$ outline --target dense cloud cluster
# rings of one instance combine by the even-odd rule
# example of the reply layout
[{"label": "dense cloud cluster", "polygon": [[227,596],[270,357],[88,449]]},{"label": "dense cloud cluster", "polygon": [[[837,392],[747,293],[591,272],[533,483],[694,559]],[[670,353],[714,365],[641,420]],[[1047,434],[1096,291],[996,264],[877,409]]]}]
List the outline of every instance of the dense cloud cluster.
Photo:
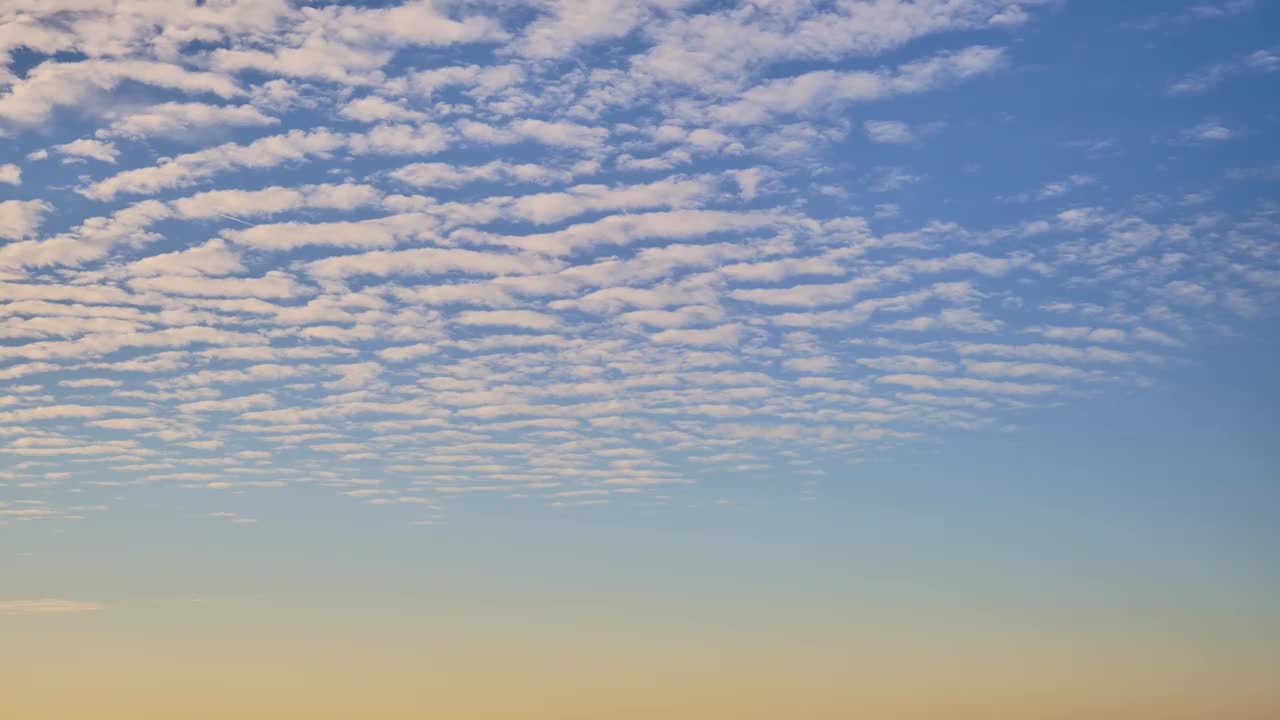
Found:
[{"label": "dense cloud cluster", "polygon": [[[1197,194],[1083,203],[1074,198],[1106,179],[1070,171],[990,202],[1020,217],[983,226],[904,212],[897,194],[925,180],[914,160],[945,135],[947,123],[893,120],[890,102],[992,82],[1016,62],[1010,38],[1046,10],[1026,0],[899,0],[712,4],[672,0],[571,0],[511,3],[298,4],[279,0],[8,0],[0,15],[0,411],[0,520],[76,517],[97,507],[48,491],[168,483],[204,492],[317,484],[365,503],[411,506],[410,518],[431,522],[461,493],[485,492],[550,504],[663,501],[704,476],[767,476],[810,492],[827,468],[949,429],[1004,429],[1024,410],[1147,383],[1209,328],[1259,314],[1280,292],[1276,208],[1265,204],[1222,211]],[[1260,50],[1169,82],[1169,99],[1210,92],[1219,81],[1280,68],[1275,51]],[[902,150],[902,164],[857,167],[839,157],[855,142]],[[1169,143],[1226,143],[1235,132],[1212,117]]]}]

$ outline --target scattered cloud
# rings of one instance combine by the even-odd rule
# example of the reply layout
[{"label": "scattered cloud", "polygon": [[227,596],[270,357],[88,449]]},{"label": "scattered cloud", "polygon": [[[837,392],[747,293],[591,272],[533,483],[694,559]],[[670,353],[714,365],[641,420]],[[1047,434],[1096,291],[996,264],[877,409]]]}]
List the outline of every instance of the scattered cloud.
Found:
[{"label": "scattered cloud", "polygon": [[[1238,156],[1267,126],[1215,101],[1211,89],[1278,69],[1275,50],[1246,48],[1174,80],[1138,120],[1157,141],[1134,146],[1132,128],[1101,112],[1094,123],[1030,126],[1027,27],[1056,22],[1046,1],[933,0],[827,3],[536,2],[499,14],[471,4],[250,2],[97,4],[18,1],[1,12],[0,131],[13,159],[0,165],[0,453],[5,457],[0,523],[68,522],[98,511],[84,496],[126,497],[120,486],[163,486],[193,493],[189,518],[240,525],[269,522],[253,498],[299,486],[425,525],[476,494],[566,508],[667,499],[715,473],[793,475],[798,462],[844,464],[945,431],[1008,427],[1023,413],[1146,384],[1236,319],[1262,316],[1280,300],[1279,230],[1265,185],[1275,158]],[[98,604],[46,600],[0,602],[0,613],[85,611]],[[1163,87],[1177,72],[1136,66],[1109,68],[1135,87]],[[1214,1],[1189,9],[1200,20],[1244,14],[1252,4]],[[1187,181],[1182,155],[1239,182]],[[1171,158],[1137,161],[1152,147]]]},{"label": "scattered cloud", "polygon": [[1191,73],[1171,83],[1168,89],[1169,95],[1180,96],[1188,96],[1206,93],[1229,79],[1246,75],[1271,73],[1280,71],[1280,49],[1273,48],[1254,51],[1241,58],[1213,64]]},{"label": "scattered cloud", "polygon": [[875,143],[897,144],[910,143],[916,140],[914,132],[908,124],[900,121],[865,121],[864,127],[869,138]]},{"label": "scattered cloud", "polygon": [[1230,140],[1238,137],[1238,132],[1215,121],[1207,121],[1197,126],[1184,130],[1181,134],[1181,138],[1184,142],[1193,143],[1216,143]]},{"label": "scattered cloud", "polygon": [[68,158],[83,158],[92,159],[111,164],[115,164],[119,153],[114,144],[97,140],[87,139],[79,139],[69,143],[54,146],[53,150],[58,154]]}]

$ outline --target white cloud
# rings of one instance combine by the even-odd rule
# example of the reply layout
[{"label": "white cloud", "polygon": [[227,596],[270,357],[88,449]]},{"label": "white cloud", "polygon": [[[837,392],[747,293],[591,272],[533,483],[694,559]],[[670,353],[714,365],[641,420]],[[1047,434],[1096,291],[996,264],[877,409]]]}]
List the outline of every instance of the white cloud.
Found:
[{"label": "white cloud", "polygon": [[405,250],[377,251],[354,255],[337,256],[309,262],[305,267],[308,274],[320,280],[337,280],[358,275],[386,276],[411,275],[437,275],[455,272],[485,275],[513,275],[554,271],[561,267],[557,262],[542,258],[447,248],[418,248]]},{"label": "white cloud", "polygon": [[894,373],[942,373],[951,372],[955,369],[952,363],[928,357],[901,355],[870,358],[861,358],[857,360],[858,364],[875,370]]},{"label": "white cloud", "polygon": [[575,123],[563,121],[550,122],[536,119],[523,119],[509,125],[509,131],[522,138],[534,140],[549,145],[576,148],[584,150],[598,150],[608,137],[608,130],[604,128],[590,127]]},{"label": "white cloud", "polygon": [[1189,142],[1220,142],[1230,140],[1237,136],[1237,132],[1215,121],[1207,121],[1197,126],[1183,131],[1182,136],[1183,140]]},{"label": "white cloud", "polygon": [[815,112],[842,103],[868,101],[898,95],[922,92],[945,84],[992,72],[1002,66],[1005,60],[1004,49],[984,46],[975,46],[956,52],[943,52],[924,60],[905,64],[892,71],[844,71],[818,70],[796,76],[773,80],[746,91],[738,101],[714,109],[715,117],[728,124],[751,124],[762,123],[777,115]]},{"label": "white cloud", "polygon": [[456,166],[443,163],[416,163],[404,166],[393,171],[389,175],[399,181],[418,187],[457,187],[480,181],[511,181],[543,184],[555,181],[563,182],[572,179],[572,173],[534,164],[514,164],[503,161],[494,161],[477,166]]},{"label": "white cloud", "polygon": [[1242,14],[1253,10],[1256,4],[1256,0],[1221,0],[1217,2],[1209,2],[1197,4],[1191,7],[1187,11],[1188,16],[1200,19],[1214,19]]},{"label": "white cloud", "polygon": [[353,135],[350,139],[350,150],[356,154],[425,155],[433,154],[445,149],[448,145],[449,139],[448,133],[434,125],[423,123],[418,125],[396,124],[381,124],[361,135]]},{"label": "white cloud", "polygon": [[871,184],[871,189],[877,192],[891,192],[920,182],[924,178],[913,173],[902,167],[889,167],[880,171]]},{"label": "white cloud", "polygon": [[730,295],[735,299],[766,305],[798,307],[816,307],[844,303],[861,294],[876,288],[881,282],[874,277],[858,279],[841,283],[802,285],[779,288],[741,289],[732,291]]},{"label": "white cloud", "polygon": [[1075,174],[1060,179],[1047,182],[1038,190],[1033,192],[1025,192],[1010,196],[1005,199],[1016,202],[1027,202],[1035,200],[1046,200],[1059,198],[1069,194],[1081,188],[1095,185],[1099,183],[1098,177],[1089,175]]},{"label": "white cloud", "polygon": [[863,126],[872,142],[892,144],[900,144],[914,142],[916,138],[910,126],[900,121],[866,121]]},{"label": "white cloud", "polygon": [[1039,383],[1017,383],[962,377],[941,377],[917,374],[895,374],[876,377],[876,382],[880,383],[906,386],[915,389],[950,391],[958,390],[968,392],[1015,395],[1040,395],[1054,391],[1056,386]]},{"label": "white cloud", "polygon": [[1073,367],[1041,363],[1012,362],[1002,361],[987,361],[981,362],[965,360],[965,369],[969,374],[993,377],[1020,378],[1040,377],[1058,380],[1068,380],[1082,377],[1087,374],[1081,370]]},{"label": "white cloud", "polygon": [[312,78],[347,84],[372,84],[379,76],[378,69],[394,55],[394,48],[417,45],[442,46],[502,38],[502,30],[491,20],[477,16],[455,19],[439,12],[430,2],[407,2],[401,5],[373,8],[330,5],[312,9],[288,36],[294,41],[266,49],[219,48],[210,55],[214,68],[227,72],[257,71],[266,74],[300,78]]},{"label": "white cloud", "polygon": [[1082,326],[1065,327],[1057,326],[1033,327],[1031,331],[1050,339],[1064,341],[1099,343],[1125,343],[1128,339],[1128,332],[1120,328],[1101,328]]},{"label": "white cloud", "polygon": [[882,328],[892,331],[901,331],[922,332],[946,329],[972,333],[988,333],[997,331],[1002,326],[999,321],[986,318],[979,312],[966,308],[947,308],[932,316],[922,316],[885,324]]},{"label": "white cloud", "polygon": [[420,120],[426,117],[423,113],[411,110],[398,103],[394,103],[377,96],[367,96],[350,101],[339,111],[339,115],[345,118],[361,122],[370,123],[390,121],[409,121]]},{"label": "white cloud", "polygon": [[149,291],[182,296],[215,297],[290,298],[305,294],[306,290],[285,273],[278,271],[273,271],[260,278],[212,278],[189,275],[170,275],[138,277],[129,280],[129,286],[136,291],[145,292]]},{"label": "white cloud", "polygon": [[468,95],[475,97],[486,97],[499,92],[524,79],[524,68],[518,64],[492,66],[468,65],[464,66],[456,65],[409,72],[402,76],[388,80],[380,89],[382,93],[394,95],[415,95],[429,98],[442,90],[458,86],[468,86]]},{"label": "white cloud", "polygon": [[715,184],[707,178],[688,179],[673,178],[642,185],[611,187],[603,185],[576,185],[561,192],[526,195],[513,199],[507,212],[520,219],[539,224],[552,223],[584,213],[614,210],[636,210],[660,207],[679,208],[699,205],[715,191]]},{"label": "white cloud", "polygon": [[531,24],[515,47],[515,51],[536,58],[551,58],[571,54],[578,46],[627,36],[648,14],[648,3],[625,0],[557,0],[550,4],[550,13]]},{"label": "white cloud", "polygon": [[296,222],[265,224],[246,229],[223,230],[223,236],[235,244],[262,250],[283,251],[310,245],[322,245],[357,248],[389,248],[404,238],[429,239],[434,238],[439,224],[434,218],[419,214],[400,214],[366,220],[319,223],[302,223]]},{"label": "white cloud", "polygon": [[472,310],[461,313],[458,317],[458,322],[465,325],[510,326],[534,330],[543,330],[555,328],[559,325],[559,320],[554,316],[539,312],[528,310],[503,310],[481,311]]},{"label": "white cloud", "polygon": [[245,94],[232,79],[221,74],[188,70],[177,65],[155,61],[90,59],[74,63],[44,62],[36,66],[22,79],[12,84],[6,94],[0,96],[0,118],[28,125],[45,121],[56,107],[79,103],[95,91],[110,90],[126,80],[191,94],[213,94],[225,99]]},{"label": "white cloud", "polygon": [[180,217],[204,219],[229,216],[240,218],[273,215],[306,208],[319,209],[349,210],[376,203],[381,197],[380,192],[371,186],[348,183],[339,185],[327,184],[292,187],[273,186],[257,190],[216,190],[204,192],[171,201],[172,208]]},{"label": "white cloud", "polygon": [[110,200],[119,194],[154,194],[165,190],[190,186],[201,180],[226,171],[239,168],[268,168],[287,162],[327,156],[346,145],[346,137],[323,129],[312,131],[291,130],[285,134],[261,138],[246,145],[228,143],[204,150],[178,156],[166,164],[125,171],[91,185],[80,192],[94,200]]},{"label": "white cloud", "polygon": [[925,36],[948,31],[1016,24],[1027,18],[1021,7],[1039,3],[1006,1],[984,2],[950,2],[943,0],[921,2],[854,3],[832,7],[833,12],[825,12],[810,3],[794,3],[763,6],[753,13],[723,12],[682,16],[653,31],[659,42],[634,62],[642,77],[653,82],[678,83],[716,93],[733,92],[744,73],[785,60],[827,60],[834,57],[875,56]]},{"label": "white cloud", "polygon": [[184,275],[223,275],[243,272],[245,268],[238,254],[219,239],[209,241],[202,245],[186,250],[154,255],[142,259],[129,264],[126,269],[129,274],[135,276]]},{"label": "white cloud", "polygon": [[0,201],[0,238],[18,240],[32,236],[42,223],[44,218],[54,208],[49,204],[40,200],[21,201],[17,200]]},{"label": "white cloud", "polygon": [[107,116],[113,121],[109,126],[98,132],[99,137],[122,137],[132,139],[155,137],[181,137],[208,130],[219,131],[230,128],[267,126],[278,124],[279,120],[265,114],[259,109],[251,105],[216,105],[194,102],[167,102],[149,106],[139,111],[112,113]]},{"label": "white cloud", "polygon": [[743,329],[742,325],[734,323],[706,329],[678,329],[664,330],[653,335],[651,341],[662,344],[673,344],[697,346],[732,346],[737,345]]},{"label": "white cloud", "polygon": [[[0,72],[0,109],[7,149],[33,166],[1,165],[0,236],[0,448],[9,458],[0,482],[39,490],[47,505],[0,501],[0,523],[23,517],[62,522],[82,514],[79,500],[130,483],[164,482],[193,495],[188,516],[246,523],[255,515],[236,506],[197,507],[202,498],[252,504],[255,490],[303,486],[408,522],[435,522],[474,491],[512,502],[684,503],[683,486],[728,472],[750,477],[806,477],[822,463],[846,464],[956,428],[976,433],[1034,419],[1112,388],[1151,386],[1242,312],[1264,317],[1280,292],[1274,214],[1265,202],[1266,167],[1220,175],[1132,176],[1112,167],[1129,149],[1039,126],[1002,66],[1023,63],[1024,24],[1058,19],[1023,0],[717,3],[551,0],[496,14],[466,3],[292,3],[285,0],[99,4],[20,1],[0,41],[0,57],[24,59]],[[1238,160],[1265,131],[1205,105],[1200,128],[1159,131],[1165,143],[1238,142],[1195,152],[1197,174]],[[1182,96],[1280,67],[1272,51],[1246,48],[1203,70]],[[1014,172],[1031,139],[1090,162],[1077,168],[1052,151]],[[917,112],[923,106],[957,130],[942,137]],[[1129,137],[1101,117],[1092,138]],[[938,152],[900,147],[930,137]],[[998,113],[974,98],[1000,95]],[[999,157],[976,152],[997,137]],[[1124,193],[1101,192],[1104,177]]]},{"label": "white cloud", "polygon": [[677,239],[697,237],[716,232],[730,232],[779,224],[784,219],[770,213],[691,210],[672,211],[635,214],[613,215],[597,221],[570,226],[562,230],[546,233],[506,236],[487,234],[466,234],[477,243],[488,243],[522,248],[550,255],[567,255],[577,250],[596,246],[629,244],[643,238],[659,238]]},{"label": "white cloud", "polygon": [[230,413],[243,412],[249,410],[276,407],[276,401],[272,395],[265,393],[256,394],[226,399],[199,401],[181,404],[176,408],[183,413],[204,413],[209,412]]},{"label": "white cloud", "polygon": [[68,143],[54,146],[53,150],[59,154],[64,156],[94,159],[115,165],[119,152],[113,143],[89,139],[79,139]]}]

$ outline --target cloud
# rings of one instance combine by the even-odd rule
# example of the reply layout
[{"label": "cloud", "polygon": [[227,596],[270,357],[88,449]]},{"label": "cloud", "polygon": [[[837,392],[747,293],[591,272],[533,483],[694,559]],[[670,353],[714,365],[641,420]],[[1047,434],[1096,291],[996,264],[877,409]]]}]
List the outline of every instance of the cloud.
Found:
[{"label": "cloud", "polygon": [[425,239],[435,237],[438,221],[431,217],[419,214],[400,214],[367,220],[320,223],[305,223],[295,222],[264,224],[247,229],[225,230],[222,235],[235,244],[261,250],[282,251],[310,245],[325,245],[341,247],[364,248],[392,247],[405,238]]},{"label": "cloud", "polygon": [[910,126],[900,121],[866,121],[863,126],[872,142],[892,144],[900,144],[914,142],[916,138]]},{"label": "cloud", "polygon": [[535,141],[546,145],[573,148],[587,151],[600,149],[608,136],[608,129],[591,127],[568,121],[548,121],[537,119],[523,119],[513,122],[503,129],[475,122],[461,123],[459,127],[463,136],[477,143],[504,145],[517,143],[526,140]]},{"label": "cloud", "polygon": [[276,407],[276,400],[272,395],[265,393],[251,395],[219,400],[211,400],[199,401],[181,404],[176,408],[183,413],[232,412],[243,412],[249,410]]},{"label": "cloud", "polygon": [[98,132],[99,137],[121,137],[135,140],[152,137],[180,137],[203,131],[221,131],[231,128],[268,126],[278,124],[278,119],[267,115],[253,105],[217,105],[194,102],[167,102],[149,106],[141,110],[130,112],[115,112],[108,114],[111,124]]},{"label": "cloud", "polygon": [[743,329],[742,325],[734,323],[706,329],[680,329],[664,330],[653,335],[651,341],[662,344],[673,344],[697,346],[732,346],[737,345]]},{"label": "cloud", "polygon": [[926,59],[902,65],[891,71],[843,71],[821,70],[771,81],[746,91],[737,102],[714,109],[714,114],[721,121],[730,124],[759,124],[776,115],[810,113],[842,103],[870,101],[893,96],[923,92],[941,85],[992,72],[1005,64],[1004,49],[984,46],[973,46],[957,52],[943,52]]},{"label": "cloud", "polygon": [[212,190],[173,200],[170,205],[176,214],[184,218],[206,219],[230,216],[241,218],[273,215],[303,209],[351,210],[378,202],[382,195],[377,189],[367,185],[345,183],[340,185],[332,184],[305,185],[296,187],[271,186],[257,190]]},{"label": "cloud", "polygon": [[441,13],[429,2],[407,2],[400,5],[376,8],[337,6],[324,6],[304,15],[287,37],[293,40],[265,49],[219,48],[209,55],[214,68],[234,73],[251,70],[271,75],[318,79],[352,85],[371,84],[378,78],[377,70],[392,58],[395,48],[415,46],[441,46],[499,39],[504,35],[496,23],[487,18],[476,16],[457,19]]},{"label": "cloud", "polygon": [[253,518],[245,517],[233,512],[219,511],[206,514],[211,518],[226,520],[232,524],[241,525],[249,525],[256,524],[257,520]]},{"label": "cloud", "polygon": [[731,297],[740,300],[767,305],[801,307],[816,307],[844,303],[861,294],[876,288],[881,283],[877,278],[867,277],[842,283],[803,285],[781,288],[741,289],[732,291]]},{"label": "cloud", "polygon": [[41,422],[52,420],[97,418],[104,415],[117,414],[140,413],[140,408],[121,406],[90,406],[67,404],[61,405],[49,405],[32,408],[23,408],[14,410],[0,411],[0,422],[13,423]]},{"label": "cloud", "polygon": [[306,293],[306,289],[284,272],[272,271],[259,278],[223,278],[201,277],[188,274],[135,277],[128,281],[129,286],[137,291],[162,293],[183,296],[221,297],[282,298],[292,298]]},{"label": "cloud", "polygon": [[1100,181],[1097,177],[1089,175],[1073,174],[1060,179],[1047,182],[1036,191],[1020,193],[1004,198],[1013,202],[1026,202],[1048,200],[1063,197],[1081,188],[1097,185]]},{"label": "cloud", "polygon": [[391,102],[377,96],[368,96],[349,101],[338,113],[342,117],[360,122],[369,123],[392,121],[410,121],[421,120],[426,116],[422,113],[408,109],[401,104]]},{"label": "cloud", "polygon": [[398,124],[380,124],[363,134],[351,136],[349,146],[354,154],[429,155],[444,150],[449,144],[449,134],[435,125],[423,123],[418,125]]},{"label": "cloud", "polygon": [[642,78],[652,82],[678,83],[716,93],[732,92],[743,76],[785,60],[818,61],[834,58],[875,56],[905,45],[918,38],[957,30],[1018,25],[1030,18],[1024,7],[1041,3],[1014,2],[893,2],[843,5],[824,11],[810,4],[775,5],[751,14],[729,12],[678,17],[673,21],[652,31],[658,42],[634,62]]},{"label": "cloud", "polygon": [[286,162],[326,156],[346,145],[346,137],[323,129],[311,131],[292,130],[284,134],[261,138],[246,145],[228,143],[211,148],[178,156],[164,165],[128,170],[92,184],[80,192],[88,198],[103,201],[110,200],[121,194],[154,194],[165,190],[186,187],[219,173],[239,168],[270,168]]},{"label": "cloud", "polygon": [[1256,4],[1256,0],[1222,0],[1218,2],[1208,2],[1195,5],[1191,7],[1186,11],[1189,16],[1200,19],[1214,19],[1242,14],[1253,10]]},{"label": "cloud", "polygon": [[649,15],[648,3],[623,0],[560,0],[549,4],[550,12],[530,25],[514,48],[515,52],[536,58],[554,58],[569,54],[581,46],[610,39],[625,37]]},{"label": "cloud", "polygon": [[715,191],[715,183],[707,178],[686,179],[682,178],[669,178],[648,184],[616,187],[601,185],[579,185],[571,187],[562,192],[532,194],[515,198],[506,211],[517,218],[539,224],[549,224],[585,213],[618,210],[638,210],[659,207],[679,208],[699,205]]},{"label": "cloud", "polygon": [[238,253],[228,247],[224,241],[215,239],[195,248],[150,256],[129,264],[127,268],[127,273],[134,276],[185,275],[224,275],[242,272],[245,268]]},{"label": "cloud", "polygon": [[106,607],[99,603],[67,600],[63,599],[38,599],[34,600],[10,600],[0,601],[0,615],[31,615],[64,614],[91,612],[102,610]]},{"label": "cloud", "polygon": [[966,360],[965,365],[966,371],[971,374],[984,376],[1014,378],[1041,377],[1059,380],[1068,380],[1080,378],[1086,376],[1085,372],[1077,368],[1066,366],[1041,363],[1031,363],[996,361],[975,362]]},{"label": "cloud", "polygon": [[464,325],[503,326],[510,326],[534,330],[543,330],[555,328],[559,325],[559,320],[554,316],[530,310],[504,310],[482,311],[473,310],[461,313],[458,317],[458,322]]},{"label": "cloud", "polygon": [[929,357],[898,355],[896,356],[884,356],[872,358],[861,358],[857,360],[858,364],[879,371],[902,373],[944,373],[953,371],[955,367],[952,363]]},{"label": "cloud", "polygon": [[54,146],[53,150],[58,154],[69,157],[89,158],[112,164],[116,163],[119,152],[114,144],[97,140],[87,139],[79,139],[69,143]]},{"label": "cloud", "polygon": [[881,383],[906,386],[918,390],[922,389],[948,391],[960,390],[968,392],[1019,395],[1038,395],[1051,392],[1056,388],[1052,385],[1033,383],[1018,383],[959,377],[941,377],[917,374],[893,374],[876,377],[876,382]]},{"label": "cloud", "polygon": [[1197,126],[1184,130],[1181,135],[1182,141],[1194,143],[1215,143],[1230,140],[1237,137],[1237,132],[1215,121],[1207,121]]},{"label": "cloud", "polygon": [[573,178],[571,173],[534,164],[514,164],[503,161],[493,161],[479,166],[456,166],[443,163],[416,163],[404,166],[389,173],[390,177],[414,187],[459,187],[473,182],[486,181],[490,182],[503,181],[543,184],[556,181],[564,182]]},{"label": "cloud", "polygon": [[377,251],[354,255],[337,256],[309,262],[305,267],[308,274],[320,280],[336,280],[359,275],[387,276],[414,275],[438,275],[456,272],[484,275],[507,275],[546,272],[561,268],[557,262],[546,259],[450,248],[419,248],[405,250]]},{"label": "cloud", "polygon": [[947,329],[973,333],[987,333],[997,331],[1001,326],[1000,322],[986,318],[976,311],[965,308],[947,308],[932,316],[922,316],[885,324],[883,328],[890,331],[900,331],[921,332]]},{"label": "cloud", "polygon": [[554,232],[523,235],[466,234],[476,242],[512,246],[550,255],[567,255],[579,250],[601,245],[624,245],[646,238],[682,239],[702,236],[717,232],[731,232],[779,224],[784,219],[769,213],[747,212],[740,213],[705,210],[674,210],[676,211],[613,215],[596,221],[574,225]]},{"label": "cloud", "polygon": [[1071,327],[1059,327],[1049,326],[1043,327],[1031,328],[1031,331],[1050,339],[1065,341],[1100,343],[1126,343],[1129,336],[1126,330],[1119,328],[1102,328],[1075,326]]},{"label": "cloud", "polygon": [[[1115,388],[1152,388],[1242,316],[1264,319],[1280,299],[1280,259],[1264,171],[1228,173],[1266,134],[1196,94],[1274,69],[1270,49],[1229,49],[1172,91],[1196,129],[1141,110],[1128,121],[1158,129],[1158,142],[1202,145],[1186,172],[1129,173],[1132,134],[1102,113],[1082,140],[1070,113],[1047,125],[1024,92],[1027,27],[1060,31],[1051,3],[1014,0],[710,3],[550,0],[495,14],[465,2],[293,3],[280,0],[65,5],[22,0],[8,40],[0,39],[0,130],[16,164],[0,166],[0,449],[8,458],[0,483],[39,490],[40,504],[0,500],[1,521],[71,522],[90,495],[150,482],[190,495],[188,517],[249,525],[257,491],[305,487],[397,522],[436,522],[475,492],[512,502],[681,503],[695,484],[730,472],[748,479],[807,476],[819,465],[847,465],[952,432],[990,432]],[[1134,66],[1113,63],[1117,82],[1134,81]]]},{"label": "cloud", "polygon": [[94,200],[110,200],[121,193],[132,195],[149,195],[174,188],[185,187],[219,173],[238,168],[270,168],[288,161],[325,156],[346,145],[346,138],[324,129],[309,132],[293,130],[283,135],[260,138],[243,146],[230,143],[178,156],[168,163],[154,167],[128,170],[92,184],[80,192]]},{"label": "cloud", "polygon": [[130,81],[191,94],[211,94],[226,98],[242,95],[242,91],[233,80],[221,74],[188,70],[177,65],[157,61],[89,59],[78,63],[43,62],[35,67],[22,79],[12,84],[8,93],[0,96],[0,118],[27,125],[45,121],[57,106],[73,105],[83,100],[95,91],[111,90],[123,82]]},{"label": "cloud", "polygon": [[20,201],[16,200],[0,201],[0,238],[15,240],[19,240],[32,236],[41,225],[45,216],[54,209],[51,205],[41,200]]},{"label": "cloud", "polygon": [[521,81],[525,76],[525,69],[520,64],[507,64],[486,67],[481,65],[458,65],[411,71],[402,76],[390,79],[381,86],[380,92],[393,95],[413,95],[429,98],[447,89],[461,86],[469,88],[467,94],[474,97],[486,97],[499,92]]},{"label": "cloud", "polygon": [[921,182],[924,178],[909,171],[903,167],[890,167],[880,170],[871,183],[870,188],[877,192],[891,192]]}]

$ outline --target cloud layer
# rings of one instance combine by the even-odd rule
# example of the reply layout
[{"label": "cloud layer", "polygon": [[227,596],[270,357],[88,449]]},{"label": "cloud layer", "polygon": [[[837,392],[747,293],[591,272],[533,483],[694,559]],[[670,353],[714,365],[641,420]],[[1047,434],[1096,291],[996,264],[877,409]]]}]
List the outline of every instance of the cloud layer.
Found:
[{"label": "cloud layer", "polygon": [[[430,523],[461,495],[483,492],[552,505],[664,501],[706,476],[784,477],[809,491],[830,467],[947,432],[1009,430],[1023,411],[1146,386],[1204,335],[1263,314],[1280,292],[1277,222],[1273,205],[1215,207],[1212,188],[1108,194],[1107,178],[1086,168],[1057,167],[988,194],[991,212],[931,202],[946,142],[968,91],[986,96],[1018,65],[1017,32],[1051,18],[1027,0],[935,0],[696,7],[677,2],[554,2],[492,17],[480,6],[412,2],[384,7],[229,0],[132,4],[16,0],[0,11],[0,127],[13,157],[0,157],[0,379],[1,483],[17,488],[174,485],[200,492],[268,492],[308,483]],[[1275,70],[1273,50],[1259,50],[1170,81],[1168,103]],[[1199,152],[1238,141],[1247,130],[1207,115],[1166,135],[1164,146]],[[0,522],[81,518],[98,506],[5,495]],[[0,613],[88,608],[68,601],[0,602]]]}]

